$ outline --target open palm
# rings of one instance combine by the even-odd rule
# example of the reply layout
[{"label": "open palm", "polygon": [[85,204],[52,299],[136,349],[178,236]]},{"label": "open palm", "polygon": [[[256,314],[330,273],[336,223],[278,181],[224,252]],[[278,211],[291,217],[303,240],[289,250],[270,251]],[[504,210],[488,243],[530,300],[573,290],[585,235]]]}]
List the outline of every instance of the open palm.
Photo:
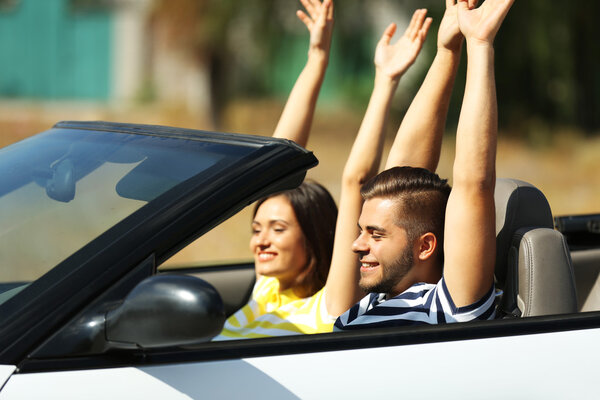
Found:
[{"label": "open palm", "polygon": [[[452,51],[456,51],[460,49],[464,37],[460,30],[458,23],[458,6],[456,0],[446,0],[446,8],[438,30],[438,48],[444,48]],[[477,2],[472,0],[474,6],[469,6],[469,8],[473,8]]]},{"label": "open palm", "polygon": [[469,9],[466,0],[459,0],[458,5],[458,18],[459,28],[467,40],[471,39],[483,42],[492,42],[494,39],[502,22],[511,6],[514,0],[485,0],[480,7],[473,9]]},{"label": "open palm", "polygon": [[300,0],[309,14],[299,10],[297,13],[298,18],[306,25],[310,33],[310,50],[320,50],[329,53],[333,29],[333,4],[332,0],[325,0],[322,2],[318,0]]},{"label": "open palm", "polygon": [[394,45],[390,44],[392,38],[396,30],[396,24],[390,24],[386,29],[376,48],[374,62],[377,69],[391,78],[395,79],[400,77],[414,62],[421,49],[432,21],[431,18],[424,19],[428,10],[423,9],[415,11],[408,27],[401,38]]}]

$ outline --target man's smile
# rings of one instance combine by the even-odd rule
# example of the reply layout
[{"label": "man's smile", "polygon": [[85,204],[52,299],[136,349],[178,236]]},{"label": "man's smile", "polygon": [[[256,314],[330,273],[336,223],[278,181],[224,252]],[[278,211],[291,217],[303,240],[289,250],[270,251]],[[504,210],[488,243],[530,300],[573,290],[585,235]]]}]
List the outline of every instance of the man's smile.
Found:
[{"label": "man's smile", "polygon": [[372,270],[380,265],[379,264],[377,261],[375,261],[363,260],[365,259],[361,260],[360,261],[361,265],[360,270],[363,271],[368,270]]}]

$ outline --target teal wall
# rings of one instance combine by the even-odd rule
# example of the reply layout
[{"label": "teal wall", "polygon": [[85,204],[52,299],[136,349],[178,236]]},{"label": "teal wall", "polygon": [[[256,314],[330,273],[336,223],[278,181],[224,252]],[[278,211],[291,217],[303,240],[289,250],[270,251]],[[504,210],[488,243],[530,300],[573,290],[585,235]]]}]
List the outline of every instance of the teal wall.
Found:
[{"label": "teal wall", "polygon": [[72,5],[72,0],[18,0],[14,8],[0,9],[0,97],[51,99],[106,99],[110,96],[111,70],[111,46],[112,24],[110,13],[106,10],[76,10]]},{"label": "teal wall", "polygon": [[[373,84],[374,72],[372,57],[376,40],[370,36],[352,37],[344,42],[342,37],[334,35],[329,62],[325,79],[319,97],[320,102],[352,101],[356,100],[361,105],[369,99]],[[284,35],[272,52],[270,61],[266,67],[264,79],[267,83],[267,90],[283,98],[287,97],[306,63],[309,40],[308,36],[304,33],[300,35]]]}]

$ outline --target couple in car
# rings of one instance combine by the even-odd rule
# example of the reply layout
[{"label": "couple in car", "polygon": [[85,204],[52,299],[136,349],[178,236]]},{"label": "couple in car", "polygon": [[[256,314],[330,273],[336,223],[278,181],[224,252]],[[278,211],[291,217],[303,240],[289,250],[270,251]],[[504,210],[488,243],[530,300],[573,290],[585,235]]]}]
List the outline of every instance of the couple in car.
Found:
[{"label": "couple in car", "polygon": [[[486,0],[477,7],[477,0],[446,0],[446,10],[438,29],[437,52],[424,81],[401,123],[383,171],[378,174],[383,146],[385,124],[391,101],[401,77],[414,62],[422,47],[432,21],[425,10],[416,10],[405,33],[392,44],[396,24],[388,25],[376,47],[374,88],[363,120],[343,171],[339,211],[329,193],[317,183],[305,182],[299,188],[271,196],[258,202],[253,217],[250,247],[254,255],[257,280],[249,303],[229,318],[217,340],[261,337],[414,324],[432,324],[494,318],[495,209],[494,202],[497,109],[495,88],[493,39],[514,0]],[[300,0],[307,11],[296,13],[311,33],[308,59],[290,95],[274,134],[306,146],[318,95],[328,62],[333,24],[333,0]],[[453,171],[453,189],[436,174],[450,98],[464,42],[468,58],[466,84],[456,137],[456,153]]]}]

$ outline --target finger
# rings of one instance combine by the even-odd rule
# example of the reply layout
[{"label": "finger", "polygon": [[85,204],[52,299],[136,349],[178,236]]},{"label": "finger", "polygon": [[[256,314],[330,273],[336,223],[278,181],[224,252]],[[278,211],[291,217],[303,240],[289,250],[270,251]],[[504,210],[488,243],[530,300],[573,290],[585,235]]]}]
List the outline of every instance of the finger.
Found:
[{"label": "finger", "polygon": [[412,38],[413,35],[416,28],[416,21],[417,21],[420,10],[415,10],[415,11],[412,16],[409,24],[404,33],[404,35],[410,38]]},{"label": "finger", "polygon": [[324,2],[325,1],[319,0],[309,0],[313,8],[318,12],[321,8]]},{"label": "finger", "polygon": [[477,0],[468,0],[468,7],[469,9],[473,9],[475,8],[477,4]]},{"label": "finger", "polygon": [[380,40],[380,43],[385,43],[383,44],[389,45],[390,42],[395,32],[397,27],[395,23],[391,23],[385,30]]},{"label": "finger", "polygon": [[418,14],[420,10],[415,10],[412,16],[408,26],[405,31],[404,34],[406,36],[410,37],[412,34],[412,32],[416,23],[416,19]]},{"label": "finger", "polygon": [[327,0],[325,0],[319,7],[319,12],[317,20],[315,21],[317,25],[321,28],[324,28],[326,24],[326,20],[328,12],[327,11]]},{"label": "finger", "polygon": [[409,38],[412,40],[416,39],[417,36],[419,32],[423,25],[426,16],[427,10],[425,9],[421,9],[423,10],[419,10],[419,12],[416,16],[415,23],[412,28]]},{"label": "finger", "polygon": [[458,0],[458,7],[459,11],[464,11],[469,10],[469,8],[467,0]]},{"label": "finger", "polygon": [[318,0],[309,0],[315,13],[315,16],[313,16],[313,19],[318,18],[318,17],[323,10],[323,5],[324,1]]},{"label": "finger", "polygon": [[426,18],[422,28],[420,29],[419,34],[419,38],[424,42],[425,40],[433,20],[433,19],[429,17],[430,18]]},{"label": "finger", "polygon": [[316,11],[312,1],[310,0],[300,0],[300,1],[312,19],[316,19]]},{"label": "finger", "polygon": [[327,11],[327,19],[329,20],[333,20],[334,8],[333,0],[326,0],[328,4]]},{"label": "finger", "polygon": [[456,4],[456,0],[446,0],[446,8],[450,8]]},{"label": "finger", "polygon": [[296,13],[297,17],[305,24],[309,31],[311,30],[313,23],[313,21],[309,18],[307,14],[300,10],[299,9]]}]

